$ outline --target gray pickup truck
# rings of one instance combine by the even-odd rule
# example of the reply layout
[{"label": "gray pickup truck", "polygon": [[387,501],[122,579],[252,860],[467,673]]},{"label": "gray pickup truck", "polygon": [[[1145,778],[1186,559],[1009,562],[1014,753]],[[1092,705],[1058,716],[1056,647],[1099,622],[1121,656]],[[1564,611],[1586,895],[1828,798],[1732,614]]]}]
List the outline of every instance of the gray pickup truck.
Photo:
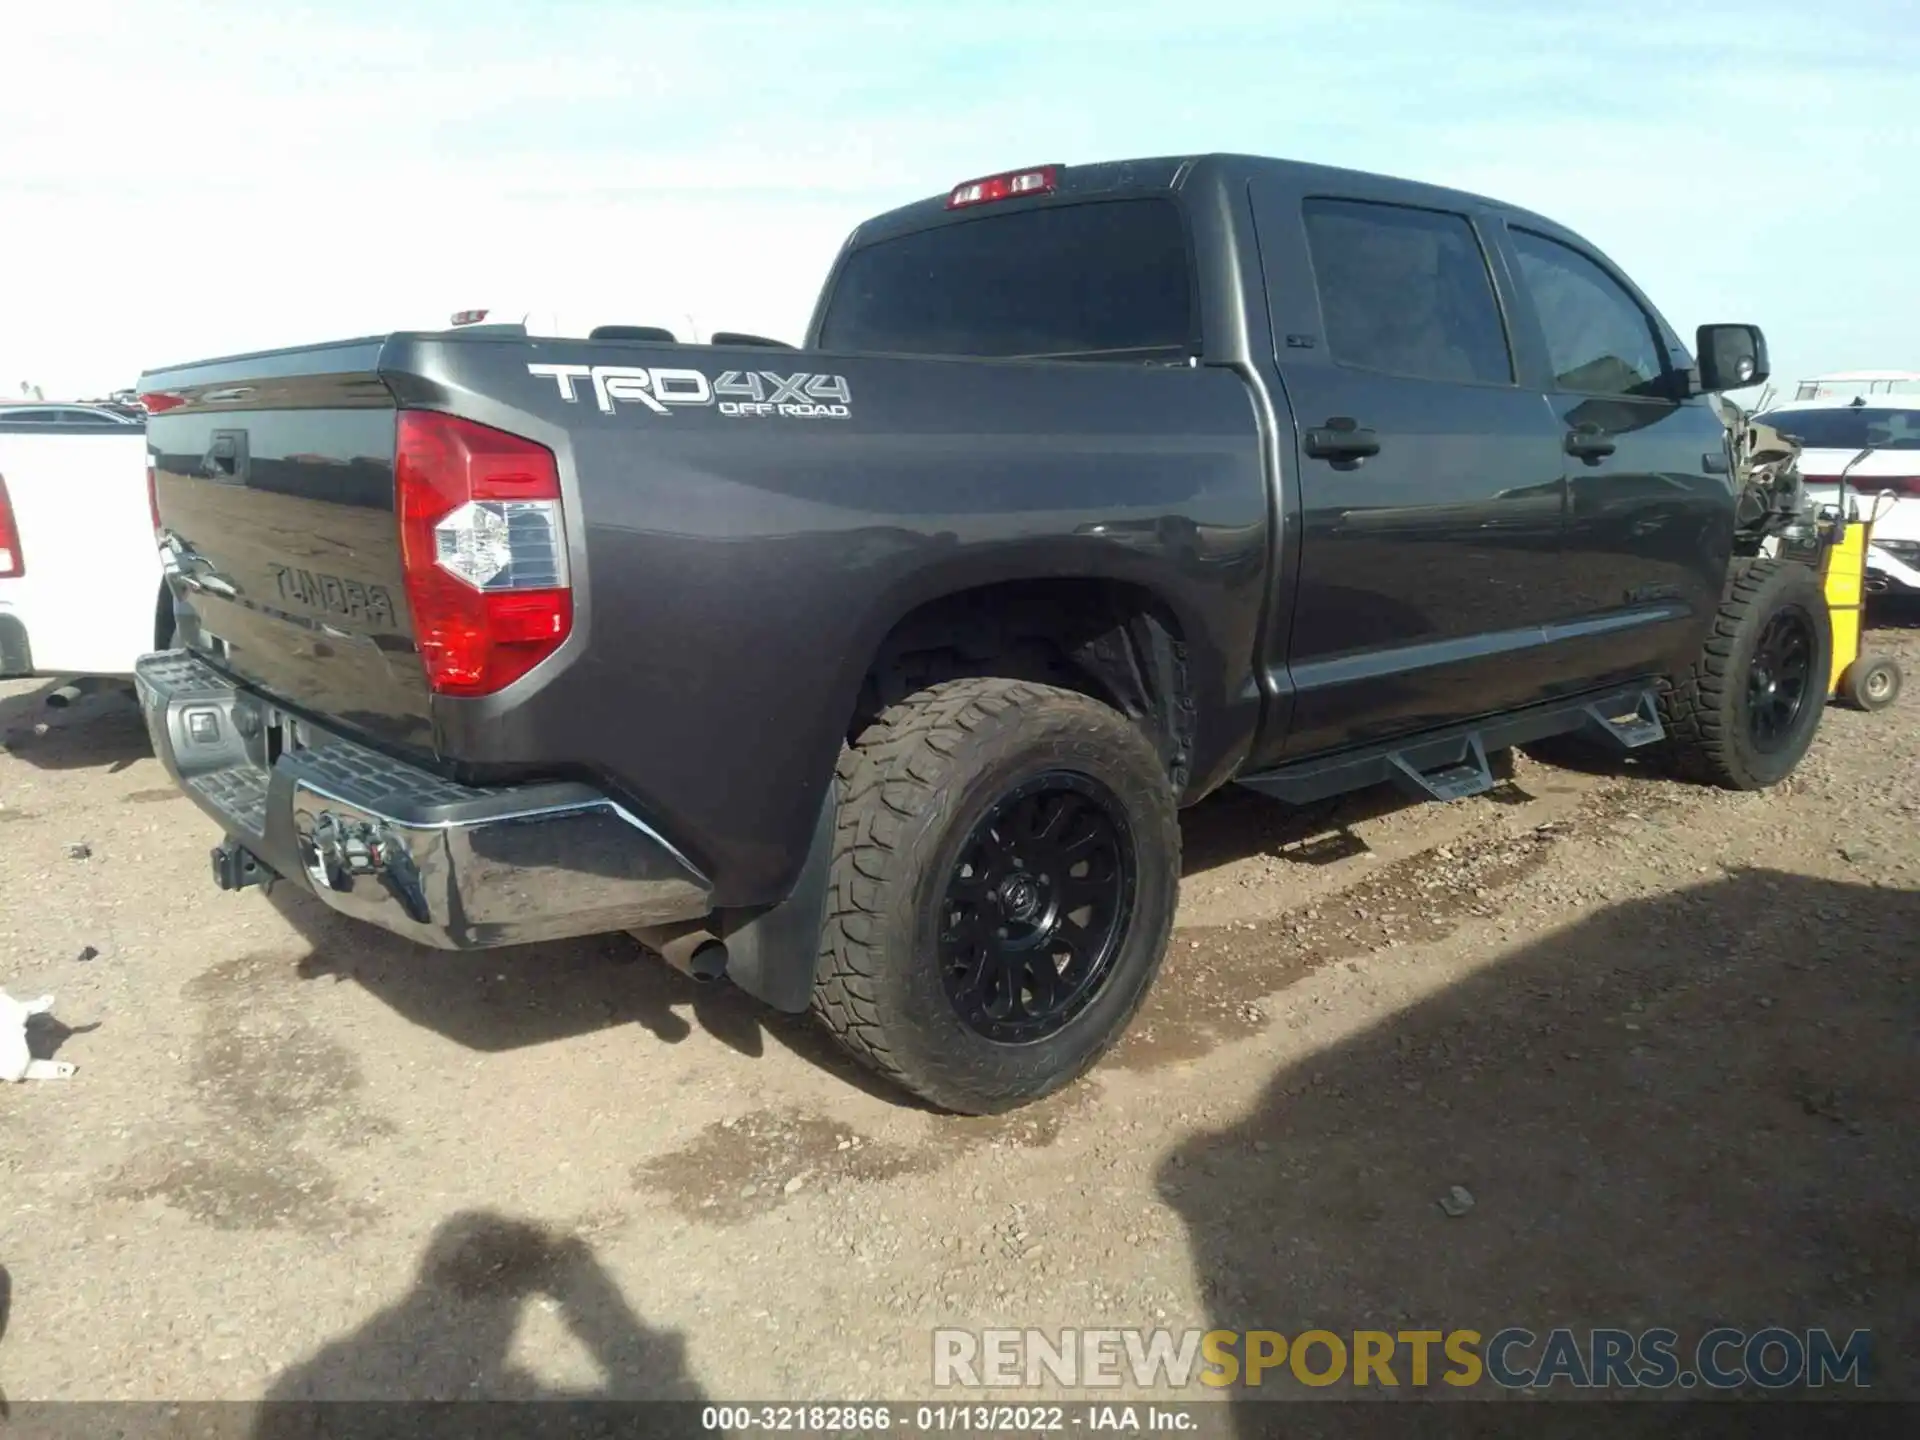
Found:
[{"label": "gray pickup truck", "polygon": [[1497,751],[1555,737],[1662,752],[1711,783],[1762,788],[1794,768],[1819,724],[1832,639],[1819,585],[1806,567],[1758,558],[1778,508],[1746,495],[1710,396],[1766,377],[1765,342],[1750,325],[1701,326],[1697,358],[1621,271],[1575,233],[1513,206],[1410,182],[1274,160],[1213,156],[1032,168],[984,178],[860,225],[828,275],[803,349],[736,336],[698,347],[634,326],[578,341],[509,331],[409,333],[169,367],[143,376],[155,500],[181,645],[139,663],[139,694],[160,759],[226,834],[212,868],[229,890],[284,878],[337,909],[430,945],[465,950],[625,929],[698,978],[726,979],[781,1011],[813,1009],[857,1057],[938,1107],[984,1113],[1032,1101],[1082,1074],[1129,1024],[1163,961],[1181,872],[1178,810],[1232,781],[1291,803],[1385,782],[1439,800],[1487,789]]}]

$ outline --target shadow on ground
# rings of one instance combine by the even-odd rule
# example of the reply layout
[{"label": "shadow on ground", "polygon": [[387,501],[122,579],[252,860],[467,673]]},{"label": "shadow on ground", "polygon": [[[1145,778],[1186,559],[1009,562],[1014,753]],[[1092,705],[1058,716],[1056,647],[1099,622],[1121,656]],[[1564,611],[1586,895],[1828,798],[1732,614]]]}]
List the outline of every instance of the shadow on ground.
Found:
[{"label": "shadow on ground", "polygon": [[130,685],[102,683],[64,709],[50,708],[45,701],[65,682],[51,679],[31,690],[0,698],[0,745],[26,763],[45,770],[67,770],[100,766],[115,774],[152,755],[152,747]]},{"label": "shadow on ground", "polygon": [[26,1033],[30,1058],[37,1061],[51,1061],[56,1059],[62,1047],[72,1036],[92,1033],[100,1028],[101,1022],[97,1021],[77,1026],[68,1025],[50,1014],[40,1014],[28,1018]]},{"label": "shadow on ground", "polygon": [[1351,828],[1416,803],[1387,786],[1378,786],[1308,806],[1290,806],[1245,788],[1228,785],[1182,813],[1182,877],[1189,880],[1256,855],[1289,855],[1308,863],[1326,863],[1367,849]]},{"label": "shadow on ground", "polygon": [[1870,598],[1867,605],[1866,616],[1868,629],[1912,630],[1920,629],[1920,597],[1903,595],[1897,596],[1882,595]]},{"label": "shadow on ground", "polygon": [[[1920,1324],[1920,1152],[1910,1109],[1920,1088],[1919,1001],[1909,963],[1920,928],[1920,893],[1753,870],[1675,896],[1620,905],[1553,935],[1278,1076],[1246,1120],[1179,1145],[1158,1173],[1164,1200],[1184,1218],[1214,1328],[1390,1331],[1614,1326],[1679,1330],[1679,1356],[1709,1326],[1872,1329],[1877,1396],[1915,1398]],[[1267,1434],[1282,1416],[1241,1389],[1240,1434]],[[1473,1197],[1470,1211],[1452,1219],[1436,1203],[1458,1185]],[[1277,1371],[1259,1393],[1276,1400],[1309,1393]],[[1398,1351],[1399,1396],[1413,1394],[1404,1345]],[[1512,1358],[1537,1363],[1538,1346]]]},{"label": "shadow on ground", "polygon": [[[645,1326],[585,1241],[516,1218],[469,1211],[443,1221],[429,1243],[409,1293],[348,1335],[332,1342],[272,1383],[252,1431],[258,1440],[280,1440],[331,1433],[327,1421],[351,1419],[349,1434],[419,1435],[440,1432],[470,1434],[486,1414],[434,1412],[416,1405],[355,1405],[348,1413],[315,1411],[314,1402],[702,1400],[701,1391],[689,1373],[683,1338]],[[510,1350],[528,1304],[541,1304],[571,1333],[598,1373],[598,1384],[562,1389],[513,1364]],[[633,1434],[695,1434],[696,1411],[627,1418]],[[540,1411],[517,1409],[493,1418],[499,1434],[540,1434],[544,1428]],[[549,1406],[545,1418],[577,1428],[583,1416],[574,1406]]]},{"label": "shadow on ground", "polygon": [[889,1103],[919,1107],[842,1052],[808,1015],[781,1015],[729,986],[696,983],[623,934],[467,953],[433,950],[337,916],[311,896],[285,884],[275,886],[269,901],[307,940],[311,951],[297,966],[302,980],[351,980],[410,1021],[478,1052],[493,1053],[540,1045],[630,1025],[640,1025],[662,1044],[680,1044],[699,1030],[747,1058],[760,1059],[774,1045]]},{"label": "shadow on ground", "polygon": [[[639,1024],[662,1042],[675,1045],[700,1029],[743,1056],[759,1059],[773,1044],[890,1103],[919,1106],[846,1056],[809,1017],[780,1015],[730,987],[696,984],[624,935],[614,935],[465,954],[431,950],[343,918],[291,884],[280,884],[268,896],[275,908],[307,941],[311,951],[298,967],[302,979],[351,979],[411,1021],[477,1051],[498,1053],[628,1025]],[[1321,839],[1339,843],[1351,825],[1411,803],[1386,786],[1325,806],[1297,810],[1249,792],[1229,789],[1183,815],[1187,877],[1257,853],[1289,853],[1322,863],[1311,848]]]},{"label": "shadow on ground", "polygon": [[[1292,806],[1231,783],[1182,813],[1182,877],[1189,880],[1255,855],[1274,855],[1298,863],[1322,866],[1369,850],[1353,827],[1420,804],[1390,785],[1377,785],[1310,805]],[[1484,797],[1500,804],[1521,805],[1536,798],[1516,782],[1513,752],[1501,750],[1489,758],[1496,786]]]}]

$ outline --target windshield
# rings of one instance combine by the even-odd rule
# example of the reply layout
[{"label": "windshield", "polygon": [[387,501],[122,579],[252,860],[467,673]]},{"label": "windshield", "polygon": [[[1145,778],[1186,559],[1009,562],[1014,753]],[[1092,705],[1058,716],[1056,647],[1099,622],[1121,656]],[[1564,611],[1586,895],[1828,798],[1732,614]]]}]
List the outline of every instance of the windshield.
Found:
[{"label": "windshield", "polygon": [[1864,449],[1920,451],[1920,409],[1851,406],[1847,407],[1776,410],[1756,417],[1761,422],[1797,440],[1804,448],[1858,451]]},{"label": "windshield", "polygon": [[1189,258],[1182,216],[1171,201],[1153,198],[1028,209],[932,228],[855,250],[838,276],[817,341],[824,349],[942,356],[1134,360],[1182,358],[1193,350],[1194,329]]}]

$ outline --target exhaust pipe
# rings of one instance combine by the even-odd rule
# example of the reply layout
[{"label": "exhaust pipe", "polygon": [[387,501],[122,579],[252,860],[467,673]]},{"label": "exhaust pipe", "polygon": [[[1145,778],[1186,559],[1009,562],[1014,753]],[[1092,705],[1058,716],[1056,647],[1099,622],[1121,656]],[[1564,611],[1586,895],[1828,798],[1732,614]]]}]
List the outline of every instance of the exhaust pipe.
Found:
[{"label": "exhaust pipe", "polygon": [[647,948],[656,952],[674,969],[701,984],[715,983],[725,978],[728,956],[726,944],[709,929],[705,919],[671,925],[629,930],[629,934]]},{"label": "exhaust pipe", "polygon": [[1885,577],[1871,576],[1865,579],[1863,587],[1866,593],[1873,594],[1882,594],[1887,592],[1892,588],[1890,583]]},{"label": "exhaust pipe", "polygon": [[90,677],[73,681],[56,689],[46,697],[45,704],[51,709],[64,709],[69,707],[100,688],[102,683],[99,679]]},{"label": "exhaust pipe", "polygon": [[726,945],[709,932],[701,931],[681,937],[663,947],[660,952],[672,967],[701,984],[711,984],[724,979],[728,960]]}]

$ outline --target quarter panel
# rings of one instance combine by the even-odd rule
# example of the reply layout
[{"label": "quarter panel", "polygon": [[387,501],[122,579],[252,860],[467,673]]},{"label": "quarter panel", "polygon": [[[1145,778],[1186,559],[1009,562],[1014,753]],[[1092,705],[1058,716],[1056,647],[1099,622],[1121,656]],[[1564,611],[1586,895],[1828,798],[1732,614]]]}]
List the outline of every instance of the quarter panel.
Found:
[{"label": "quarter panel", "polygon": [[[1139,584],[1161,597],[1185,631],[1197,716],[1195,781],[1229,763],[1257,702],[1241,684],[1260,612],[1267,534],[1263,465],[1250,394],[1234,373],[1198,368],[934,360],[675,347],[420,342],[408,361],[453,409],[469,396],[523,409],[542,426],[563,429],[586,589],[577,599],[593,639],[497,700],[435,702],[446,754],[471,766],[577,768],[606,779],[716,878],[716,904],[751,905],[782,897],[797,871],[863,676],[886,630],[922,601],[1001,580],[1093,576]],[[716,382],[729,370],[839,375],[850,393],[845,417],[739,416],[710,405],[601,404],[589,384],[565,401],[555,379],[528,374],[529,362],[697,369]]]}]

